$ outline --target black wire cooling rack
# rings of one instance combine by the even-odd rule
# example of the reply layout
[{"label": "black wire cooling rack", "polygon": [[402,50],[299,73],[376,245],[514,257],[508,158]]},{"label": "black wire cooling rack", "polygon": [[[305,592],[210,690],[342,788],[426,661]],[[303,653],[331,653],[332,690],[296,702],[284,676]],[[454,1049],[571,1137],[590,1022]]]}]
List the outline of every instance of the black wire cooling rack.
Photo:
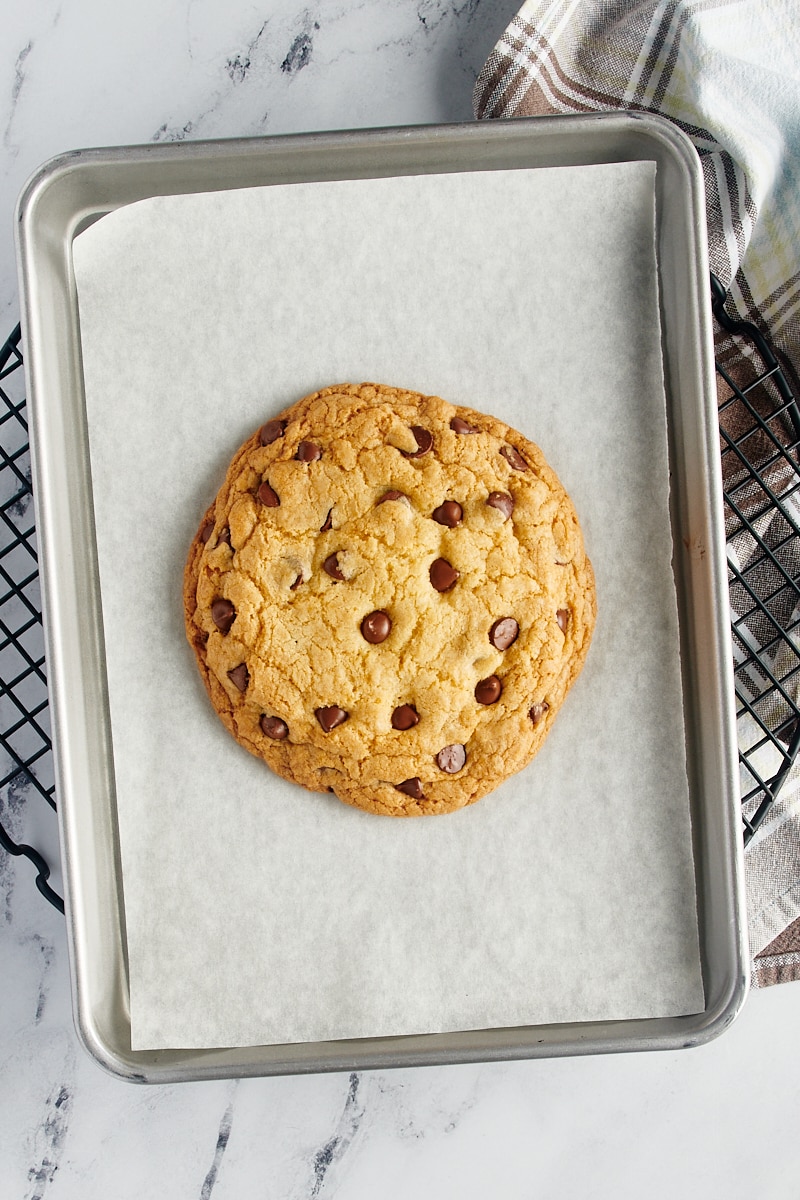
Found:
[{"label": "black wire cooling rack", "polygon": [[[800,445],[800,409],[774,352],[754,325],[731,319],[724,310],[725,291],[712,276],[712,306],[722,333],[717,340],[717,373],[734,658],[744,841],[748,842],[777,799],[800,748],[800,480],[797,456]],[[18,325],[0,351],[0,768],[0,844],[9,854],[27,857],[37,869],[36,887],[62,913],[64,903],[48,882],[50,869],[41,853],[13,836],[26,806],[42,801],[56,808],[24,386],[20,329]]]},{"label": "black wire cooling rack", "polygon": [[18,325],[0,351],[0,844],[8,854],[27,857],[37,869],[36,886],[45,897],[63,913],[63,902],[48,882],[51,868],[35,848],[13,838],[12,831],[21,822],[23,807],[41,800],[56,809],[35,529],[20,329]]},{"label": "black wire cooling rack", "polygon": [[775,354],[755,325],[729,317],[725,310],[725,290],[712,275],[712,309],[722,333],[716,340],[720,436],[728,559],[744,834],[746,845],[775,802],[800,748],[800,514],[800,475],[798,468],[800,421],[797,399]]}]

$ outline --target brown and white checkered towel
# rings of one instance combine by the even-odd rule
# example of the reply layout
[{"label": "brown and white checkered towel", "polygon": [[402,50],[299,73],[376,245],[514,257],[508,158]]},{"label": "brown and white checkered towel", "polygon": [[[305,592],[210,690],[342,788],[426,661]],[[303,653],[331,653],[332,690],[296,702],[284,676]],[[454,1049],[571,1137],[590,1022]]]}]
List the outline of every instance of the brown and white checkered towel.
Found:
[{"label": "brown and white checkered towel", "polygon": [[[705,180],[711,269],[728,292],[727,313],[752,323],[771,340],[793,395],[800,396],[800,14],[795,0],[526,0],[485,64],[474,90],[474,107],[478,119],[626,109],[657,113],[673,121],[691,138],[701,158]],[[785,400],[768,381],[748,393],[744,404],[720,378],[721,445],[726,494],[737,691],[740,697],[739,736],[753,771],[742,768],[743,796],[774,775],[796,731],[789,708],[800,699],[800,608],[800,478],[795,470],[800,429],[793,427]],[[749,928],[755,986],[800,978],[800,766],[795,765],[748,846],[746,860]],[[747,341],[716,326],[716,356],[734,384],[744,387],[764,369]],[[756,465],[770,491],[752,478],[747,462]]]}]

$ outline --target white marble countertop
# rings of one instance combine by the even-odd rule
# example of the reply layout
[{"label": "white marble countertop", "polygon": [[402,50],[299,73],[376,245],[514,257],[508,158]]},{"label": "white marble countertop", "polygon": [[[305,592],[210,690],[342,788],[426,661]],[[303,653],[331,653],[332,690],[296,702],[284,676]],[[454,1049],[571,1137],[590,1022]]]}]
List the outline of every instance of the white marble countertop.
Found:
[{"label": "white marble countertop", "polygon": [[[714,1043],[692,1051],[141,1088],[108,1077],[79,1047],[72,1027],[64,922],[35,892],[31,867],[0,855],[0,1080],[0,1196],[15,1200],[89,1200],[93,1197],[219,1200],[252,1194],[276,1200],[333,1196],[353,1200],[417,1197],[652,1197],[699,1196],[779,1198],[797,1196],[800,983],[752,993],[736,1023]],[[126,7],[92,0],[41,0],[36,5],[7,4],[3,10],[0,92],[3,137],[0,182],[0,341],[19,319],[11,220],[16,196],[33,169],[56,152],[82,146],[471,119],[471,93],[475,75],[517,5],[515,0],[316,0],[302,9],[288,0],[144,0]],[[44,836],[41,820],[17,811],[14,828],[32,842]]]}]

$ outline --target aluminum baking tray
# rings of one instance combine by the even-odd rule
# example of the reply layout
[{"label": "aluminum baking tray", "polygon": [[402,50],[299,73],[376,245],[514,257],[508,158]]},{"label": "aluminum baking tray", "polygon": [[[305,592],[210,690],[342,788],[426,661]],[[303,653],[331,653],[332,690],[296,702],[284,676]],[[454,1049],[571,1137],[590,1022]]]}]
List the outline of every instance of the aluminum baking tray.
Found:
[{"label": "aluminum baking tray", "polygon": [[[628,1050],[673,1049],[701,1044],[728,1027],[745,999],[748,978],[729,615],[705,231],[704,192],[699,160],[689,140],[666,120],[639,114],[604,114],[81,151],[61,155],[44,165],[25,187],[18,205],[17,238],[48,667],[75,1020],[82,1043],[103,1066],[129,1080],[148,1082],[495,1060]],[[71,257],[72,240],[89,224],[118,207],[149,197],[306,181],[633,161],[655,161],[657,234],[672,484],[671,503],[685,707],[688,767],[705,1009],[697,1015],[212,1050],[131,1051],[123,891],[116,826],[114,777],[77,308]]]}]

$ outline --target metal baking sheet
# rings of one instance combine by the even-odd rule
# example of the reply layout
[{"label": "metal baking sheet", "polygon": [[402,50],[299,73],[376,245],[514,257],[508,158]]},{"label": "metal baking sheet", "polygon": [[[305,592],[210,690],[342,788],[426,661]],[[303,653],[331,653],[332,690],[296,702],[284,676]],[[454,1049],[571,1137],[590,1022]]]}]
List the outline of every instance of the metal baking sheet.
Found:
[{"label": "metal baking sheet", "polygon": [[[127,1078],[153,1082],[250,1074],[349,1069],[630,1049],[676,1048],[705,1041],[730,1023],[744,998],[747,980],[726,574],[705,246],[702,180],[695,151],[671,125],[656,118],[618,115],[579,117],[84,152],[58,158],[38,171],[20,199],[18,237],[48,657],[77,1028],[85,1045],[104,1066]],[[658,249],[672,477],[672,509],[701,950],[706,1010],[693,1016],[200,1051],[131,1051],[124,918],[114,803],[114,782],[82,380],[77,305],[71,263],[71,242],[88,224],[117,207],[152,196],[305,181],[629,161],[656,161]]]}]

